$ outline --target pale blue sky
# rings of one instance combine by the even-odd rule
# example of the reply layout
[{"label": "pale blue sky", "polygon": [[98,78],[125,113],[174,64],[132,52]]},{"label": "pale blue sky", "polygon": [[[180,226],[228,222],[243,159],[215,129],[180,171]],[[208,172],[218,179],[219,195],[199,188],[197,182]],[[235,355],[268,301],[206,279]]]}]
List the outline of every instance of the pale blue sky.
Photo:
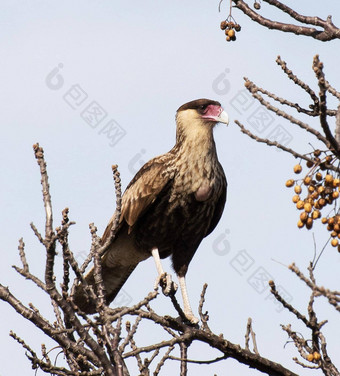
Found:
[{"label": "pale blue sky", "polygon": [[[268,129],[256,128],[252,116],[259,106],[243,96],[243,75],[283,97],[306,104],[309,98],[284,77],[275,60],[278,53],[299,76],[317,90],[311,66],[313,56],[319,52],[328,79],[335,87],[340,88],[338,41],[327,43],[266,30],[252,23],[235,9],[232,14],[242,27],[236,42],[226,43],[218,23],[227,16],[228,5],[222,2],[222,13],[218,13],[218,1],[76,1],[34,1],[2,0],[0,7],[0,66],[2,130],[1,164],[2,248],[3,261],[0,266],[1,282],[26,303],[32,302],[50,316],[50,305],[40,292],[16,274],[9,266],[19,263],[17,247],[19,237],[24,236],[31,271],[43,276],[44,251],[28,227],[31,221],[43,230],[43,208],[39,174],[32,150],[33,143],[38,142],[44,147],[49,172],[56,227],[60,222],[60,212],[66,206],[70,208],[70,218],[78,223],[71,230],[70,241],[73,251],[80,259],[90,246],[88,224],[93,221],[102,233],[114,209],[114,194],[110,165],[117,163],[125,186],[142,163],[169,150],[173,146],[175,133],[175,111],[182,104],[193,99],[205,97],[221,101],[231,120],[229,127],[217,126],[215,136],[219,157],[228,178],[228,200],[223,217],[215,231],[203,242],[190,266],[187,279],[190,297],[195,311],[203,283],[209,283],[206,307],[210,315],[212,328],[234,342],[243,344],[247,317],[252,316],[261,354],[282,363],[301,375],[308,375],[290,360],[297,353],[291,344],[282,349],[287,337],[278,324],[291,322],[296,329],[305,332],[289,313],[277,311],[279,307],[268,298],[268,291],[258,291],[251,285],[252,277],[258,271],[269,273],[286,292],[294,304],[305,313],[309,296],[308,291],[289,271],[273,259],[287,265],[294,260],[303,270],[313,256],[313,233],[296,229],[298,215],[291,201],[292,192],[284,187],[285,180],[292,177],[293,158],[266,146],[257,144],[241,133],[232,120],[238,119],[254,132],[266,137],[272,132],[283,131],[290,146],[305,152],[310,151],[307,136],[279,118],[268,119]],[[10,356],[1,359],[0,376],[34,375],[19,345],[7,336],[11,328],[38,352],[41,341],[51,345],[33,325],[19,318],[10,307],[0,302],[3,318],[0,333],[1,348]],[[151,258],[137,269],[124,288],[127,297],[135,303],[152,289],[157,274]],[[337,287],[340,257],[334,249],[327,248],[317,270],[320,283],[332,288]],[[306,8],[309,15],[326,16],[333,13],[333,22],[339,25],[340,6],[337,0],[320,1],[286,1],[301,12]],[[190,373],[195,375],[218,374],[254,375],[255,371],[229,360],[212,366],[189,366]],[[319,319],[329,318],[330,322],[325,328],[331,354],[338,355],[340,330],[333,312],[321,303]],[[86,108],[94,102],[100,106],[105,117],[99,124],[86,122]],[[218,356],[206,346],[195,345],[189,353],[190,358]],[[327,237],[319,222],[314,230],[318,251]],[[161,296],[156,307],[161,312],[175,314],[167,300]],[[271,18],[278,15],[266,4],[262,4],[262,12]],[[169,364],[165,374],[177,374],[178,364]],[[59,66],[59,76],[52,77],[52,71]],[[147,336],[158,337],[150,327]],[[147,344],[148,338],[141,338],[140,343]]]}]

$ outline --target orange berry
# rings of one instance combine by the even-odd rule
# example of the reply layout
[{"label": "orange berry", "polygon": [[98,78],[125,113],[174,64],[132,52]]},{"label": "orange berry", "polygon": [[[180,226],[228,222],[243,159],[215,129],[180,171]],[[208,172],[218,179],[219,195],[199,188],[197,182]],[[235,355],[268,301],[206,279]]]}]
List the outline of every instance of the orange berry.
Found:
[{"label": "orange berry", "polygon": [[300,185],[296,185],[294,188],[295,193],[300,194],[302,191],[302,189]]},{"label": "orange berry", "polygon": [[297,224],[298,228],[301,228],[305,225],[304,224],[300,219]]},{"label": "orange berry", "polygon": [[300,196],[298,195],[294,195],[292,199],[293,203],[297,203],[300,199]]},{"label": "orange berry", "polygon": [[308,354],[307,359],[308,361],[312,362],[314,359],[314,355],[312,354]]},{"label": "orange berry", "polygon": [[304,204],[304,210],[308,213],[310,213],[312,210],[312,206],[311,204],[307,202],[307,203]]},{"label": "orange berry", "polygon": [[299,201],[298,201],[296,205],[297,209],[301,210],[302,209],[304,208],[304,204],[306,204],[301,200]]},{"label": "orange berry", "polygon": [[322,179],[322,175],[319,171],[318,173],[316,173],[315,177],[317,181],[321,181]]},{"label": "orange berry", "polygon": [[300,219],[302,222],[306,222],[308,218],[308,213],[306,212],[302,212],[300,215]]},{"label": "orange berry", "polygon": [[320,198],[318,201],[318,203],[321,208],[326,205],[326,200],[324,198]]},{"label": "orange berry", "polygon": [[310,217],[308,217],[306,223],[306,227],[307,229],[311,229],[313,225],[313,219]]},{"label": "orange berry", "polygon": [[317,189],[318,193],[321,194],[324,192],[325,192],[325,187],[323,186],[319,186]]},{"label": "orange berry", "polygon": [[328,184],[333,184],[333,176],[329,174],[328,173],[325,177],[325,182]]},{"label": "orange berry", "polygon": [[304,179],[304,181],[303,181],[305,185],[309,185],[310,184],[312,180],[310,176],[306,176]]},{"label": "orange berry", "polygon": [[315,351],[313,355],[315,360],[320,360],[321,356],[320,353],[316,352]]},{"label": "orange berry", "polygon": [[312,218],[315,219],[317,219],[321,217],[321,214],[319,210],[314,210],[312,214]]},{"label": "orange berry", "polygon": [[231,29],[229,29],[227,35],[231,38],[235,36],[235,30]]},{"label": "orange berry", "polygon": [[333,180],[333,187],[338,187],[340,184],[340,179],[336,178]]},{"label": "orange berry", "polygon": [[331,241],[331,245],[334,247],[337,247],[339,244],[338,239],[333,238]]},{"label": "orange berry", "polygon": [[298,174],[302,171],[302,166],[299,164],[298,164],[294,166],[294,171],[297,175]]},{"label": "orange berry", "polygon": [[315,190],[315,186],[311,185],[308,187],[308,191],[311,193],[313,193]]},{"label": "orange berry", "polygon": [[290,179],[286,181],[286,187],[292,187],[294,184],[294,180],[292,179]]}]

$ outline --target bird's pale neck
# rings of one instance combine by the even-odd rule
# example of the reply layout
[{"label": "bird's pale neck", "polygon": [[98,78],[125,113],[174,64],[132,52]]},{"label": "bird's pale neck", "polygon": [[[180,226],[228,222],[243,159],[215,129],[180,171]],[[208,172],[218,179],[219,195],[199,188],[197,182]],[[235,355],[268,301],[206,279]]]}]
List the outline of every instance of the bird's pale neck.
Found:
[{"label": "bird's pale neck", "polygon": [[213,129],[214,123],[207,122],[198,117],[186,119],[184,116],[178,116],[177,121],[176,144],[174,150],[179,157],[185,157],[194,160],[205,158],[212,158],[216,157],[216,148],[213,136]]}]

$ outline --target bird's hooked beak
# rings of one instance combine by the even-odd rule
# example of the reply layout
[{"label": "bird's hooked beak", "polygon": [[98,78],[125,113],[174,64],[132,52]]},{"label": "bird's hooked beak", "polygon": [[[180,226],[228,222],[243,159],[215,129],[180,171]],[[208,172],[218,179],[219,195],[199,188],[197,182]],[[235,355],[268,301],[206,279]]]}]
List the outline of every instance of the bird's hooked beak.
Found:
[{"label": "bird's hooked beak", "polygon": [[223,123],[225,123],[227,126],[229,123],[229,117],[227,113],[221,108],[221,110],[220,114],[216,117],[216,121]]},{"label": "bird's hooked beak", "polygon": [[212,121],[224,123],[228,125],[229,123],[229,117],[227,113],[225,112],[221,106],[213,105],[209,105],[206,110],[206,111],[202,116],[203,119],[211,120]]}]

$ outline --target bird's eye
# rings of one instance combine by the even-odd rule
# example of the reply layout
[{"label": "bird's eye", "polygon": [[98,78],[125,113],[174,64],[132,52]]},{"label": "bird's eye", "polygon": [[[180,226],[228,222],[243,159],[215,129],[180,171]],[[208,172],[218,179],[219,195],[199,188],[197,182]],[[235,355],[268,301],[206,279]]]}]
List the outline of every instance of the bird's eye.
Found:
[{"label": "bird's eye", "polygon": [[198,112],[203,114],[205,111],[207,107],[206,105],[200,105],[198,108]]}]

